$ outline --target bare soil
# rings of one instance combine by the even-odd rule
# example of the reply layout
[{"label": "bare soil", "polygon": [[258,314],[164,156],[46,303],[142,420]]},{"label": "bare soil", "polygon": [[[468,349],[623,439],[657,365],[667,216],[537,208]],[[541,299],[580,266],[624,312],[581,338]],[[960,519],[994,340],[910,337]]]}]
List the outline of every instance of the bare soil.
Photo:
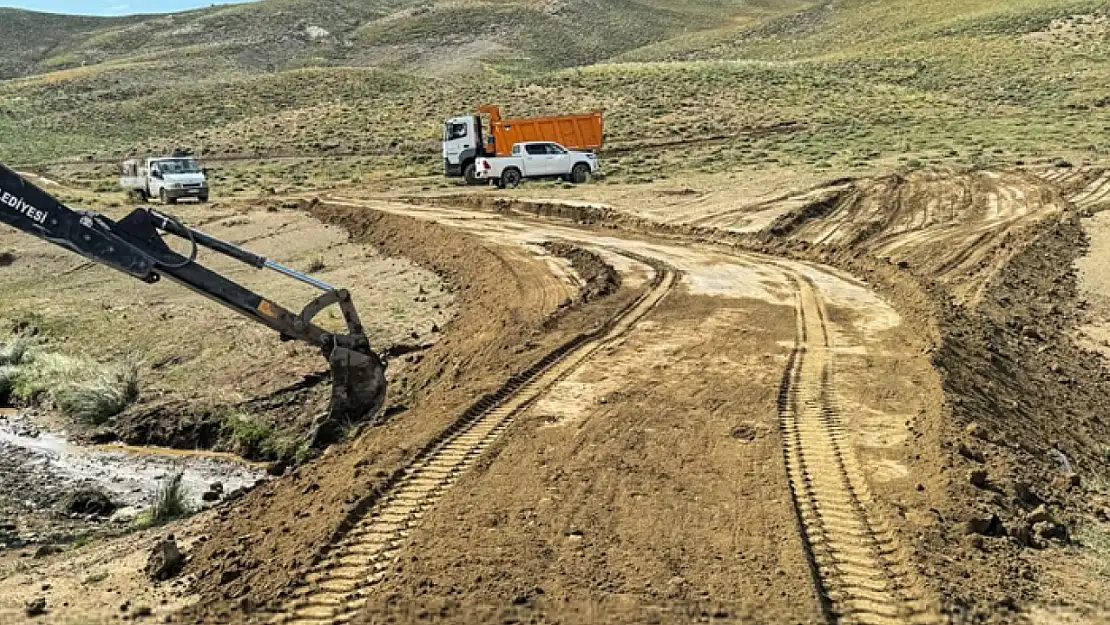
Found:
[{"label": "bare soil", "polygon": [[1098,220],[1080,221],[1099,207],[1074,207],[1065,198],[1098,181],[1099,171],[1070,178],[1066,189],[1024,173],[925,171],[863,180],[810,181],[733,207],[718,193],[712,210],[689,200],[702,192],[675,190],[663,221],[633,193],[629,204],[476,194],[430,199],[304,202],[303,209],[385,254],[407,256],[453,291],[457,313],[433,346],[400,357],[387,421],[212,515],[190,554],[189,587],[174,591],[178,622],[244,622],[257,610],[287,603],[318,553],[376,501],[405,464],[439,437],[470,405],[571,337],[602,322],[634,297],[646,282],[647,259],[680,269],[681,285],[621,340],[585,362],[530,406],[484,457],[427,512],[355,622],[825,622],[838,608],[829,565],[813,556],[816,538],[787,467],[783,396],[798,347],[797,280],[806,280],[824,317],[822,351],[841,450],[862,477],[849,491],[864,494],[853,515],[890,541],[875,574],[888,562],[918,595],[958,623],[1102,622],[1107,610],[1110,490],[1105,474],[1109,378],[1104,358],[1089,350],[1091,330],[1106,322],[1098,270],[1103,244]]},{"label": "bare soil", "polygon": [[[408,375],[397,380],[397,388],[406,390],[392,401],[407,408],[381,426],[370,429],[350,445],[338,448],[318,462],[297,470],[289,479],[258,489],[210,530],[213,537],[195,558],[201,609],[182,618],[210,621],[240,620],[250,608],[288,595],[299,571],[353,515],[373,501],[376,493],[404,463],[453,423],[469,404],[497,387],[575,333],[606,317],[606,312],[632,294],[623,293],[577,310],[566,306],[576,295],[575,288],[547,270],[547,262],[521,249],[490,243],[429,223],[347,207],[317,205],[311,212],[321,220],[344,226],[356,241],[371,244],[388,254],[405,253],[421,265],[447,278],[455,294],[458,314],[444,330],[444,338],[418,357]],[[549,320],[558,312],[560,318],[553,324]]]},{"label": "bare soil", "polygon": [[378,592],[359,622],[377,622],[390,617],[405,621],[420,613],[437,622],[574,622],[669,623],[708,619],[749,622],[820,622],[818,606],[792,514],[775,417],[778,387],[788,351],[778,343],[793,336],[793,320],[777,306],[755,301],[674,294],[616,348],[589,363],[551,391],[423,523],[397,572]]},{"label": "bare soil", "polygon": [[[1106,504],[1105,457],[1106,367],[1076,340],[1077,328],[1098,316],[1084,313],[1091,305],[1079,296],[1073,262],[1084,254],[1088,243],[1077,219],[1089,209],[1070,210],[1064,198],[1097,182],[1100,172],[1090,170],[1055,188],[1028,174],[929,172],[854,182],[797,210],[768,205],[775,215],[766,233],[747,235],[699,225],[696,210],[687,224],[674,213],[663,224],[641,216],[635,205],[621,207],[529,199],[442,198],[437,203],[489,207],[504,213],[554,216],[601,229],[644,232],[681,239],[751,247],[793,257],[815,259],[842,267],[885,294],[907,321],[901,354],[914,350],[931,358],[943,393],[927,394],[905,421],[917,466],[908,471],[925,500],[889,491],[884,501],[906,520],[898,531],[956,622],[1020,622],[1033,615],[1098,621],[1107,604],[1090,598],[1094,588],[1106,588],[1105,565],[1081,567],[1060,564],[1070,553],[1086,562],[1106,562]],[[883,481],[904,471],[880,456],[871,465],[870,484],[881,492]],[[865,389],[890,387],[894,368],[866,373],[853,384]],[[919,360],[898,382],[929,379]],[[886,390],[871,392],[872,401],[883,401]]]}]

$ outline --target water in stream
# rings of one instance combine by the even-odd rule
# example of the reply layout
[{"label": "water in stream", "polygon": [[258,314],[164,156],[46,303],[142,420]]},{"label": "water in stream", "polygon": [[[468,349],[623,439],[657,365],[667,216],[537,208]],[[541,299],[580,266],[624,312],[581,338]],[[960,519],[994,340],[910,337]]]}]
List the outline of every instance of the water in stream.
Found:
[{"label": "water in stream", "polygon": [[66,495],[80,488],[94,488],[102,491],[121,507],[116,518],[123,520],[151,505],[160,485],[176,471],[182,471],[182,485],[190,505],[199,509],[203,504],[202,495],[218,482],[224,495],[244,487],[250,488],[266,476],[264,467],[234,459],[230,456],[212,453],[115,446],[90,447],[69,443],[63,434],[40,431],[24,416],[10,410],[0,410],[0,516],[15,517],[25,513],[47,513],[59,511]]}]

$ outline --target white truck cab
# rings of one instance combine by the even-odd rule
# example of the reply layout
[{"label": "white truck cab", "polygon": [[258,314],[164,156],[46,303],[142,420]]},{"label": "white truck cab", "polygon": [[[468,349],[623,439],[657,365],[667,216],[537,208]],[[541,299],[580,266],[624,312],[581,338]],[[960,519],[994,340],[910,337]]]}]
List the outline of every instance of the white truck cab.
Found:
[{"label": "white truck cab", "polygon": [[448,176],[462,176],[472,182],[475,178],[475,162],[476,158],[483,155],[481,119],[477,116],[467,116],[448,119],[444,125],[443,150],[443,157],[445,172]]},{"label": "white truck cab", "polygon": [[209,198],[209,189],[205,173],[193,158],[186,156],[150,157],[141,161],[135,159],[124,161],[121,167],[122,171],[120,185],[130,193],[142,199],[157,198],[164,204],[172,204],[183,198],[193,198],[200,202],[207,202]]},{"label": "white truck cab", "polygon": [[514,145],[510,156],[500,157],[478,158],[476,162],[476,177],[480,180],[489,180],[494,182],[500,187],[516,187],[524,178],[558,178],[581,185],[600,170],[597,155],[591,152],[572,151],[555,142],[523,142]]}]

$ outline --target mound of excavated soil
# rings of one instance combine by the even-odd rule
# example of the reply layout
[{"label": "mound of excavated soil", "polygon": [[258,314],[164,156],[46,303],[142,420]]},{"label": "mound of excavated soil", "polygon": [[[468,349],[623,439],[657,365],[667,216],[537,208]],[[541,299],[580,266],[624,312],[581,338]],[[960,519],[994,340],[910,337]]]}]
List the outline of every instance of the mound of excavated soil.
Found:
[{"label": "mound of excavated soil", "polygon": [[554,326],[542,331],[545,320],[578,295],[571,286],[552,276],[544,262],[516,248],[501,247],[435,224],[350,207],[316,204],[309,209],[318,219],[345,228],[357,242],[370,244],[387,254],[404,256],[444,277],[455,291],[458,314],[444,329],[444,338],[426,351],[405,356],[412,364],[399,379],[390,379],[391,420],[365,432],[350,444],[332,449],[325,457],[251,493],[210,527],[211,538],[193,557],[188,570],[199,578],[195,589],[202,595],[199,607],[181,616],[184,622],[239,621],[250,607],[286,596],[318,550],[358,512],[371,503],[379,489],[426,445],[435,440],[478,397],[493,390],[578,332],[605,319],[635,294],[623,292],[574,310],[565,310]]},{"label": "mound of excavated soil", "polygon": [[973,305],[983,288],[1023,245],[1041,220],[1062,210],[1063,202],[1054,190],[1025,174],[999,174],[985,171],[961,175],[943,172],[918,172],[855,182],[840,194],[779,217],[767,231],[769,235],[838,250],[846,250],[893,262],[943,285],[959,302]]},{"label": "mound of excavated soil", "polygon": [[579,298],[585,303],[614,293],[621,285],[620,275],[613,267],[605,263],[603,259],[595,253],[562,242],[545,242],[542,247],[557,256],[568,259],[576,273],[583,279],[584,283],[579,290]]}]

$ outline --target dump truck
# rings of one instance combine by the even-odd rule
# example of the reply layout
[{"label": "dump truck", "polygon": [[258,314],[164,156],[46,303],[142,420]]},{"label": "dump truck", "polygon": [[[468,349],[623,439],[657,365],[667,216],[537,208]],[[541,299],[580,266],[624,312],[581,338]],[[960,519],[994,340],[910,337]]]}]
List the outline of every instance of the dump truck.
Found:
[{"label": "dump truck", "polygon": [[[603,113],[599,111],[574,115],[512,119],[503,119],[499,106],[481,106],[477,115],[450,118],[445,122],[443,138],[443,154],[445,173],[448,177],[464,177],[468,184],[479,184],[484,182],[476,176],[476,160],[481,157],[508,157],[515,144],[530,142],[550,142],[559,144],[569,150],[586,151],[598,151],[603,145]],[[489,132],[483,133],[483,116],[489,116]]]}]

